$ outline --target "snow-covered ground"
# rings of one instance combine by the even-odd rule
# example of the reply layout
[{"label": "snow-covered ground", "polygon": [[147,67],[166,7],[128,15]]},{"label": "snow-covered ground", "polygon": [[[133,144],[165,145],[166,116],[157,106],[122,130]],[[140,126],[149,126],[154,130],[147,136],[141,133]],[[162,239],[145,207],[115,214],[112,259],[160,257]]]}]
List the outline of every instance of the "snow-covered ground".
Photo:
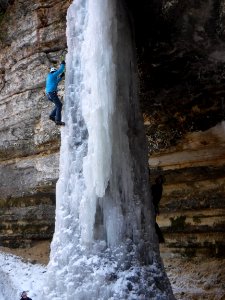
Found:
[{"label": "snow-covered ground", "polygon": [[[205,259],[199,258],[186,259],[172,258],[165,258],[164,263],[168,276],[172,285],[173,291],[177,300],[195,300],[193,299],[221,300],[225,299],[225,259],[221,259],[209,258]],[[0,253],[0,300],[20,300],[20,293],[24,290],[29,291],[28,296],[34,300],[42,300],[42,285],[45,279],[46,266],[24,262],[23,259],[17,256],[1,252]],[[48,249],[48,245],[41,244],[41,245],[30,249],[27,254],[27,249],[23,249],[25,260],[33,260],[42,261],[45,256],[47,261],[46,249]],[[18,248],[16,252],[20,252]]]},{"label": "snow-covered ground", "polygon": [[0,300],[15,300],[20,299],[20,295],[22,291],[29,291],[28,296],[34,300],[40,300],[41,298],[42,287],[44,280],[46,271],[46,267],[38,264],[27,263],[23,262],[20,258],[14,255],[3,253],[0,252]]}]

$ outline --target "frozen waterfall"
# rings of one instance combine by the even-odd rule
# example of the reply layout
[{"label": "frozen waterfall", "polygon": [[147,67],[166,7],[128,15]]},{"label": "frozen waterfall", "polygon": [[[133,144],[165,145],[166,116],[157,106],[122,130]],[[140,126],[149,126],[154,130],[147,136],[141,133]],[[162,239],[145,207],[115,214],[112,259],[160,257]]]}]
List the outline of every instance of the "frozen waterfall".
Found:
[{"label": "frozen waterfall", "polygon": [[62,130],[62,138],[60,154],[60,176],[57,184],[56,219],[55,231],[51,247],[51,254],[45,290],[46,299],[82,300],[167,299],[174,299],[159,257],[157,240],[154,229],[154,219],[150,202],[147,160],[144,131],[140,116],[137,95],[136,65],[131,24],[121,0],[75,0],[68,10],[67,21],[67,30],[68,52],[66,60],[66,85],[64,119],[67,125]]}]

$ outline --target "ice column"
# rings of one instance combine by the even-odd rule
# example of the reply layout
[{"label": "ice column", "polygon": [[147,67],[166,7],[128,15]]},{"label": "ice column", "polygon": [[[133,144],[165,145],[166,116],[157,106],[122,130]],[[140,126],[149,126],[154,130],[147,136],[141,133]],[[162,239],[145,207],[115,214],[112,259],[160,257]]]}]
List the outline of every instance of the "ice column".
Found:
[{"label": "ice column", "polygon": [[62,130],[62,136],[60,155],[60,175],[57,185],[56,222],[55,231],[51,248],[51,256],[48,270],[45,294],[48,299],[86,300],[127,299],[173,299],[170,286],[159,257],[157,239],[155,235],[154,224],[148,184],[147,155],[143,126],[140,116],[137,93],[136,65],[131,25],[122,0],[75,0],[68,10],[67,25],[68,54],[66,60],[66,86],[64,119],[67,125]]}]

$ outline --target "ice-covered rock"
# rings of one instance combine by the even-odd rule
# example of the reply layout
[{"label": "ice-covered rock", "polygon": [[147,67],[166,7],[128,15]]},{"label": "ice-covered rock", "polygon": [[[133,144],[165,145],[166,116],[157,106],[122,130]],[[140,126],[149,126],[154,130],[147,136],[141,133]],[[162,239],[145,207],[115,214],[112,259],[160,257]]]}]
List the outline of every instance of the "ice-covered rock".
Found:
[{"label": "ice-covered rock", "polygon": [[140,116],[137,92],[136,62],[130,21],[121,2],[116,0],[101,0],[95,1],[75,0],[69,9],[67,19],[67,35],[68,47],[66,81],[65,114],[66,125],[62,132],[62,141],[60,155],[60,176],[57,185],[56,222],[54,237],[51,247],[51,257],[48,269],[48,279],[44,293],[53,300],[60,299],[75,300],[90,299],[173,299],[171,288],[160,261],[150,198],[148,179],[147,156],[143,126]]}]

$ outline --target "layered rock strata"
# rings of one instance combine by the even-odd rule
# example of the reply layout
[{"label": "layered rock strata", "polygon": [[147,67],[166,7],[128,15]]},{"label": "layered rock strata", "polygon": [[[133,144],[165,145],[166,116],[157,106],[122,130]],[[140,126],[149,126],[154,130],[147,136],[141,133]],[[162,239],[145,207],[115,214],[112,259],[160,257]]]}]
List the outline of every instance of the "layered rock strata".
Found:
[{"label": "layered rock strata", "polygon": [[5,1],[1,6],[1,18],[0,41],[1,45],[0,56],[0,172],[0,244],[5,246],[18,247],[29,245],[36,240],[51,239],[54,229],[55,195],[55,183],[58,177],[58,166],[60,139],[60,130],[47,118],[52,107],[51,103],[46,100],[44,91],[45,77],[50,66],[59,64],[66,47],[66,39],[65,34],[67,9],[71,1],[36,1]]},{"label": "layered rock strata", "polygon": [[224,123],[225,113],[224,98],[225,92],[224,69],[225,58],[223,49],[225,45],[224,1],[153,1],[142,0],[141,5],[135,1],[127,3],[133,11],[139,62],[139,71],[141,92],[140,97],[145,120],[145,126],[149,144],[149,164],[152,176],[152,184],[156,175],[163,174],[166,180],[160,207],[161,212],[158,218],[158,222],[164,233],[166,242],[162,249],[181,253],[185,255],[203,254],[224,255],[225,221],[225,192],[224,188],[225,178],[224,174],[225,166],[225,145],[224,141],[225,131]]},{"label": "layered rock strata", "polygon": [[150,165],[154,170],[158,169],[164,176],[166,181],[164,185],[163,198],[162,196],[160,207],[161,212],[157,220],[164,233],[167,247],[171,248],[167,251],[179,252],[183,255],[189,256],[196,255],[214,255],[219,256],[224,255],[225,219],[225,146],[225,123],[223,122],[204,132],[196,132],[187,134],[180,144],[159,155],[155,154],[149,160]]}]

